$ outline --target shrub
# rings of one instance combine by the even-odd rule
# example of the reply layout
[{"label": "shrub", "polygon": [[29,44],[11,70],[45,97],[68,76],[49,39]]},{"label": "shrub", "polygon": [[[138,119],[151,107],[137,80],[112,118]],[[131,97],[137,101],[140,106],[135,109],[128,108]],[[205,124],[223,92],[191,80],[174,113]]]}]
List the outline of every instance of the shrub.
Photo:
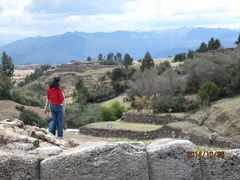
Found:
[{"label": "shrub", "polygon": [[10,90],[11,94],[11,99],[14,101],[24,105],[30,106],[34,106],[43,107],[45,102],[43,96],[39,95],[33,91],[27,89],[21,88],[14,88]]},{"label": "shrub", "polygon": [[106,107],[102,107],[100,111],[100,120],[103,121],[113,121],[117,120],[117,117],[115,117],[113,109],[110,107],[111,108]]},{"label": "shrub", "polygon": [[122,115],[126,109],[126,108],[117,101],[116,101],[112,104],[112,108],[114,116],[118,119],[119,119],[123,116]]},{"label": "shrub", "polygon": [[30,110],[25,109],[25,107],[23,106],[16,106],[15,108],[20,111],[20,120],[22,120],[26,126],[27,125],[42,127],[46,127],[48,122],[42,118],[36,113]]},{"label": "shrub", "polygon": [[64,124],[66,128],[79,128],[79,127],[87,124],[90,123],[96,122],[100,120],[100,106],[97,104],[88,104],[84,110],[81,110],[78,104],[72,104],[66,106],[66,113],[64,119]]},{"label": "shrub", "polygon": [[11,97],[10,89],[14,86],[13,85],[10,78],[4,75],[3,76],[0,72],[0,100],[8,99],[12,98]]},{"label": "shrub", "polygon": [[197,107],[198,109],[199,103],[196,101],[187,101],[184,97],[179,95],[180,96],[162,96],[156,97],[152,100],[153,106],[153,110],[155,113],[159,113],[176,112],[184,112],[196,109]]},{"label": "shrub", "polygon": [[199,88],[198,94],[201,99],[203,105],[204,101],[205,101],[207,105],[210,105],[210,101],[211,102],[214,100],[216,100],[220,92],[220,89],[219,88],[215,83],[211,82],[206,82],[202,84],[200,90]]}]

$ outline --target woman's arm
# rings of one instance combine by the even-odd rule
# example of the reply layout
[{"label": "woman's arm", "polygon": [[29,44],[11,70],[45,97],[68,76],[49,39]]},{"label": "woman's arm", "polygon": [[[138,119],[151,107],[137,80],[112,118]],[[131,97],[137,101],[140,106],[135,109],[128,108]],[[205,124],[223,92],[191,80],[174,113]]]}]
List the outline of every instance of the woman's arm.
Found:
[{"label": "woman's arm", "polygon": [[49,104],[50,104],[48,99],[46,99],[45,108],[44,107],[45,110],[45,114],[49,109]]}]

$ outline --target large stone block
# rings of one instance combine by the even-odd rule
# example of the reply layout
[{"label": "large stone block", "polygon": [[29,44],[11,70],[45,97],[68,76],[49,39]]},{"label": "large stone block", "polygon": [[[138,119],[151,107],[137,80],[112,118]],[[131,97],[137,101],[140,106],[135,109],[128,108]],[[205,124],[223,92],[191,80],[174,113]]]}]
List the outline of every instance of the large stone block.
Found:
[{"label": "large stone block", "polygon": [[54,157],[49,158],[41,162],[41,171],[40,178],[46,180],[94,180],[98,179],[111,180],[148,180],[148,164],[147,157],[146,148],[143,143],[135,143],[118,142],[114,143],[94,143],[78,147]]},{"label": "large stone block", "polygon": [[149,174],[150,180],[188,180],[195,179],[193,180],[201,179],[201,175],[200,166],[199,160],[195,158],[187,158],[187,152],[194,151],[194,146],[190,141],[186,140],[178,140],[166,139],[164,140],[160,140],[155,142],[151,144],[147,147],[148,158],[149,168]]},{"label": "large stone block", "polygon": [[240,178],[240,150],[227,150],[229,151],[224,151],[224,158],[213,157],[213,158],[206,157],[201,159],[201,165],[203,177],[204,180],[239,180]]},{"label": "large stone block", "polygon": [[35,157],[29,156],[21,156],[13,155],[2,152],[0,152],[0,180],[39,180],[40,160]]}]

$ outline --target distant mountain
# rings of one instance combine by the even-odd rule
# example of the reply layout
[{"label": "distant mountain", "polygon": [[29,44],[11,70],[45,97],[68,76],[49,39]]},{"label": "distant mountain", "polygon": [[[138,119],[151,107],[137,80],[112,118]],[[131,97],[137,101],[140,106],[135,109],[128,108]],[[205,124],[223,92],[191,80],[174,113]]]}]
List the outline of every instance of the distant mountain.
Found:
[{"label": "distant mountain", "polygon": [[137,31],[131,32],[127,31],[105,32],[92,33],[74,32],[68,32],[64,34],[47,37],[34,37],[16,41],[0,48],[0,53],[6,51],[14,60],[14,64],[24,64],[28,63],[37,64],[58,64],[68,62],[72,60],[77,60],[86,59],[87,56],[96,57],[100,52],[106,55],[107,53],[112,52],[114,53],[119,52],[124,53],[128,52],[136,59],[142,58],[147,51],[150,51],[154,58],[172,56],[177,53],[186,51],[190,49],[195,50],[203,41],[207,42],[212,37],[220,39],[224,47],[233,47],[239,33],[238,31],[230,29],[208,28],[187,28],[183,27],[183,28],[154,31],[138,32]]}]

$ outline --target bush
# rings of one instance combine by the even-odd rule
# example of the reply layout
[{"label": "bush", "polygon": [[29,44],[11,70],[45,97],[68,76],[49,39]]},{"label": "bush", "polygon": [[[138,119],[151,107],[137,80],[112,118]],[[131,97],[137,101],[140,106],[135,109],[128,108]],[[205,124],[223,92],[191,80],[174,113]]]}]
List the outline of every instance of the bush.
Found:
[{"label": "bush", "polygon": [[43,97],[44,96],[39,95],[33,91],[27,89],[21,88],[13,88],[15,89],[11,89],[11,98],[12,100],[21,104],[29,106],[42,107],[44,106],[45,101]]},{"label": "bush", "polygon": [[114,112],[112,108],[104,107],[102,107],[100,111],[100,120],[103,121],[114,121],[118,119],[114,116]]},{"label": "bush", "polygon": [[4,75],[3,76],[0,72],[0,100],[8,99],[12,98],[11,97],[10,89],[14,86],[13,85],[10,78]]},{"label": "bush", "polygon": [[214,83],[212,82],[206,82],[202,84],[201,87],[198,92],[199,97],[201,98],[202,103],[202,105],[205,101],[207,105],[210,105],[210,101],[211,103],[212,101],[217,99],[219,95],[220,91],[219,87]]},{"label": "bush", "polygon": [[20,111],[20,120],[22,120],[26,126],[27,125],[42,127],[46,127],[48,122],[47,121],[47,120],[42,119],[38,114],[30,110],[25,109],[25,107],[23,106],[16,106],[15,108]]},{"label": "bush", "polygon": [[112,105],[113,113],[116,118],[119,119],[123,116],[122,115],[126,109],[126,108],[117,101],[115,101]]},{"label": "bush", "polygon": [[160,113],[177,112],[184,112],[196,109],[199,107],[199,103],[196,101],[187,101],[184,97],[179,95],[180,96],[163,96],[155,97],[152,101],[153,107],[153,111],[156,113]]},{"label": "bush", "polygon": [[90,123],[96,122],[100,120],[100,106],[97,104],[88,104],[85,109],[86,110],[81,110],[81,109],[78,104],[72,104],[66,106],[66,113],[64,119],[64,124],[66,128],[78,128],[87,124]]}]

